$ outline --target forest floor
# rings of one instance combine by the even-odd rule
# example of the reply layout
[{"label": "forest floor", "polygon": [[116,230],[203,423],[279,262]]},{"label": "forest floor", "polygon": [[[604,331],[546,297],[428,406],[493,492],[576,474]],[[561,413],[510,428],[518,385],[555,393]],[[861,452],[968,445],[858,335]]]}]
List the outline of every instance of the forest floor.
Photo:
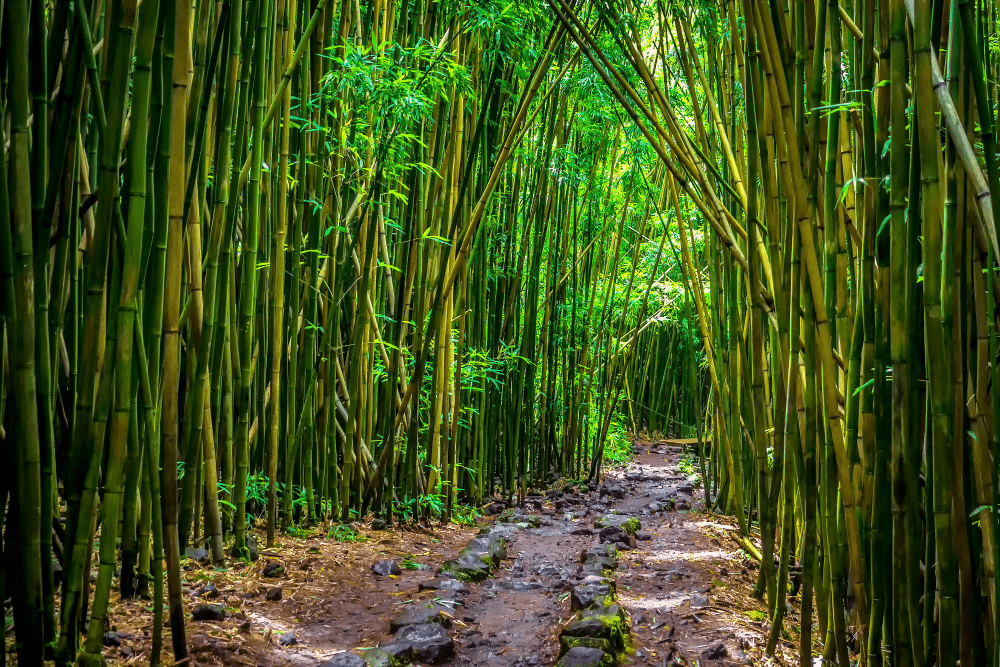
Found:
[{"label": "forest floor", "polygon": [[[739,546],[735,522],[703,511],[702,491],[693,484],[693,456],[666,442],[637,441],[630,466],[607,472],[600,489],[553,492],[529,499],[519,513],[537,516],[538,526],[514,530],[506,558],[492,577],[451,590],[422,590],[444,561],[455,557],[475,535],[478,528],[447,525],[379,531],[360,524],[348,543],[327,539],[325,531],[299,537],[283,535],[273,549],[262,549],[259,561],[222,570],[185,560],[185,603],[190,613],[200,604],[222,605],[224,620],[191,620],[186,627],[193,665],[318,666],[338,654],[391,643],[390,620],[405,610],[436,602],[447,606],[455,653],[444,664],[501,667],[548,667],[558,662],[560,630],[572,619],[569,590],[580,575],[580,554],[599,540],[595,520],[610,515],[636,516],[642,524],[635,547],[618,553],[617,600],[629,617],[634,651],[624,661],[632,665],[789,665],[797,663],[797,609],[786,615],[786,632],[774,657],[763,656],[769,626],[764,605],[751,596],[758,565]],[[150,618],[148,602],[115,601],[113,619],[119,646],[108,646],[105,656],[119,664],[148,664]],[[370,566],[386,558],[401,564],[399,575],[377,577]],[[164,664],[171,665],[169,629],[165,630]]]}]

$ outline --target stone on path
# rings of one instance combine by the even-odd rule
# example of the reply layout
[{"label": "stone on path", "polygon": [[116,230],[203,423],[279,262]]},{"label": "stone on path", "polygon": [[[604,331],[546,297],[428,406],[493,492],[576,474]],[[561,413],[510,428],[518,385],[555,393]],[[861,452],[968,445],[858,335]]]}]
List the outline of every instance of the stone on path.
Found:
[{"label": "stone on path", "polygon": [[577,646],[569,650],[557,663],[556,667],[612,667],[613,663],[613,658],[600,649]]},{"label": "stone on path", "polygon": [[406,626],[396,633],[394,643],[405,643],[411,647],[413,658],[420,661],[432,663],[443,662],[454,655],[454,642],[441,625],[437,623],[428,623],[426,624]]},{"label": "stone on path", "polygon": [[209,560],[209,553],[206,549],[198,547],[188,547],[185,551],[185,557],[200,563],[207,563]]},{"label": "stone on path", "polygon": [[192,619],[196,621],[221,621],[225,619],[226,613],[225,608],[220,604],[211,604],[203,603],[195,606],[192,613]]},{"label": "stone on path", "polygon": [[383,576],[399,575],[403,572],[396,561],[391,559],[385,559],[376,562],[371,565],[371,569],[376,575]]},{"label": "stone on path", "polygon": [[272,561],[268,561],[265,565],[262,571],[262,575],[267,578],[276,578],[284,574],[285,570],[284,566],[279,563]]},{"label": "stone on path", "polygon": [[428,624],[436,624],[446,627],[450,627],[452,609],[441,605],[433,604],[429,605],[418,605],[408,606],[390,621],[390,632],[395,633],[401,629],[408,626]]},{"label": "stone on path", "polygon": [[349,653],[340,653],[321,663],[318,667],[366,667],[366,661],[359,656]]},{"label": "stone on path", "polygon": [[450,591],[456,594],[463,594],[468,593],[469,589],[467,585],[458,579],[438,576],[431,579],[420,582],[418,586],[419,590],[433,590]]}]

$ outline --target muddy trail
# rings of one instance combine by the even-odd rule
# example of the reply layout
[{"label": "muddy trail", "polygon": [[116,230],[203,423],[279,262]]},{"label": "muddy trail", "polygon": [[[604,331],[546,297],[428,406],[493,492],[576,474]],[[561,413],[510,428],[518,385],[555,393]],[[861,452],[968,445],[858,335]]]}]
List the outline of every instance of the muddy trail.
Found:
[{"label": "muddy trail", "polygon": [[[243,571],[190,587],[190,603],[221,602],[229,612],[224,620],[196,621],[191,628],[194,664],[324,667],[372,667],[402,664],[485,665],[492,667],[609,667],[612,663],[649,666],[694,665],[794,664],[798,636],[784,634],[775,657],[763,658],[768,628],[764,605],[750,596],[758,566],[740,547],[733,520],[704,512],[702,492],[692,474],[694,454],[668,442],[636,444],[634,460],[627,469],[609,471],[598,488],[558,487],[541,496],[529,496],[522,508],[493,507],[498,515],[473,528],[442,527],[388,531],[359,527],[355,543],[288,538]],[[798,612],[790,609],[785,625],[797,634]]]}]

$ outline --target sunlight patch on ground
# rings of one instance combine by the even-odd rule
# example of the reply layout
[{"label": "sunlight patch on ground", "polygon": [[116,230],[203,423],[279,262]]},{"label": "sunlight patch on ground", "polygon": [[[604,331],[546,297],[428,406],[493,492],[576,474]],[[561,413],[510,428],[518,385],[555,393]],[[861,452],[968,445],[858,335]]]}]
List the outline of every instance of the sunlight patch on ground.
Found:
[{"label": "sunlight patch on ground", "polygon": [[694,526],[702,528],[708,528],[729,531],[738,531],[737,527],[729,525],[708,520],[703,520],[705,521],[692,522]]},{"label": "sunlight patch on ground", "polygon": [[688,552],[675,549],[665,549],[653,552],[645,559],[649,562],[659,562],[694,561],[706,562],[716,560],[732,560],[734,556],[730,553],[719,549]]},{"label": "sunlight patch on ground", "polygon": [[619,591],[618,596],[621,602],[632,612],[636,610],[640,610],[652,613],[667,613],[677,608],[690,599],[690,594],[680,592],[663,597],[654,598],[650,597],[637,597]]}]

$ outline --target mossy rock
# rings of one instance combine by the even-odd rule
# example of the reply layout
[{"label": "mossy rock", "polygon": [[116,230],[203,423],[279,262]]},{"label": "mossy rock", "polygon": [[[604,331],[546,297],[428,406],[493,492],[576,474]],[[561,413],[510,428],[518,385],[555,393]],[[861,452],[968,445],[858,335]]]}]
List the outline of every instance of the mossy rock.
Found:
[{"label": "mossy rock", "polygon": [[365,662],[366,667],[399,667],[402,663],[384,651],[378,648],[374,648],[363,651],[361,655]]},{"label": "mossy rock", "polygon": [[603,639],[608,641],[613,650],[617,652],[624,650],[630,643],[624,615],[619,605],[613,604],[610,606],[590,613],[585,612],[581,618],[568,624],[563,630],[560,636],[561,642],[563,637],[574,638],[582,637]]},{"label": "mossy rock", "polygon": [[512,522],[519,524],[523,523],[532,528],[540,528],[542,520],[540,516],[534,515],[517,515],[512,518]]},{"label": "mossy rock", "polygon": [[614,526],[621,527],[626,533],[633,534],[641,528],[641,524],[636,517],[612,513],[607,513],[594,520],[594,528],[601,529]]},{"label": "mossy rock", "polygon": [[604,638],[560,636],[560,658],[573,648],[577,647],[594,648],[598,649],[612,656],[614,652],[610,641]]},{"label": "mossy rock", "polygon": [[465,582],[478,582],[487,578],[491,573],[492,569],[489,564],[479,559],[479,554],[464,554],[455,559],[450,560],[445,562],[441,565],[440,572],[458,579]]},{"label": "mossy rock", "polygon": [[614,603],[614,583],[609,584],[599,580],[599,581],[577,585],[571,588],[571,610],[576,611],[590,609],[600,609],[608,607]]}]

